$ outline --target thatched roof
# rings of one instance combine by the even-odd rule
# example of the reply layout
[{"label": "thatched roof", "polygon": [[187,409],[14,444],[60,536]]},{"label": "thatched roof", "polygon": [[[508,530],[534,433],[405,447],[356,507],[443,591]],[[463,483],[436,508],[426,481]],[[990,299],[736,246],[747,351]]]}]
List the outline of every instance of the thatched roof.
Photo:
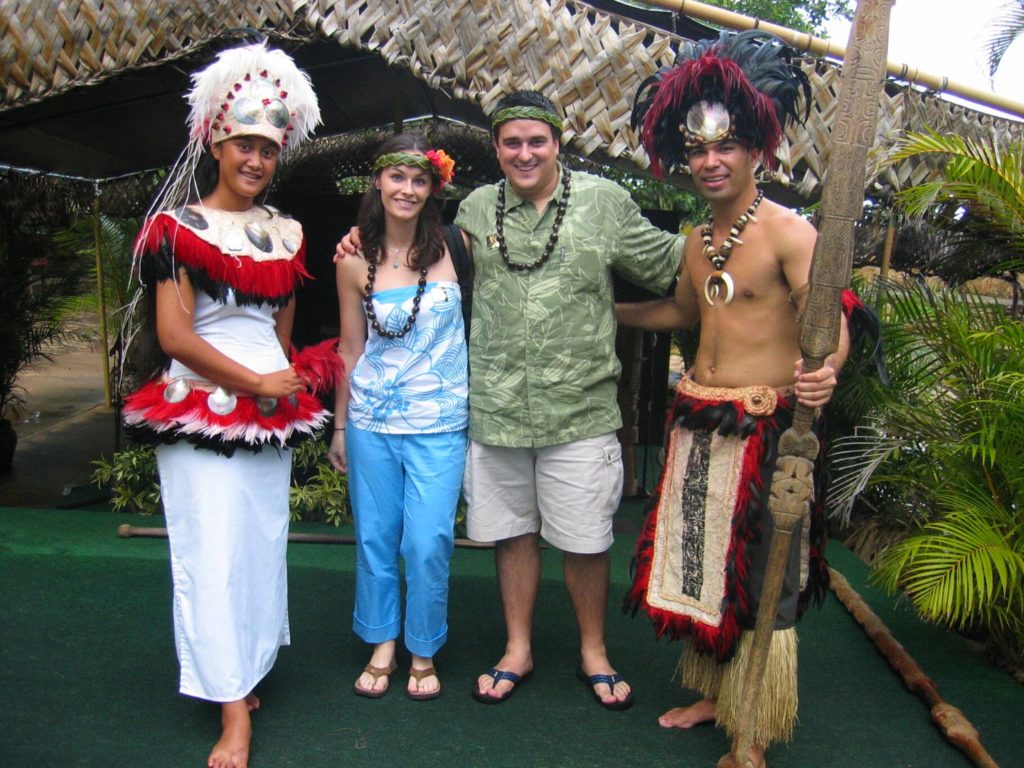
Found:
[{"label": "thatched roof", "polygon": [[[633,96],[641,79],[672,62],[678,39],[669,29],[693,37],[707,35],[706,28],[684,17],[649,13],[644,24],[637,9],[611,0],[599,0],[601,7],[571,0],[343,0],[265,0],[258,2],[182,0],[80,0],[70,4],[47,0],[9,0],[0,7],[0,162],[97,179],[167,165],[185,142],[183,93],[188,73],[225,45],[224,31],[241,26],[263,29],[310,73],[321,101],[325,123],[318,135],[342,134],[391,123],[397,118],[429,116],[486,127],[485,115],[506,90],[528,87],[544,91],[566,114],[565,150],[607,164],[644,169],[648,163],[628,125]],[[808,60],[815,100],[807,126],[791,131],[776,181],[776,195],[811,201],[818,196],[827,161],[829,132],[840,82],[838,65],[822,60]],[[905,129],[930,127],[976,137],[1020,138],[1022,125],[951,104],[931,95],[890,83],[883,93],[876,151]],[[921,164],[900,167],[899,180],[919,181],[934,170]],[[895,171],[875,181],[887,187],[898,179]]]}]

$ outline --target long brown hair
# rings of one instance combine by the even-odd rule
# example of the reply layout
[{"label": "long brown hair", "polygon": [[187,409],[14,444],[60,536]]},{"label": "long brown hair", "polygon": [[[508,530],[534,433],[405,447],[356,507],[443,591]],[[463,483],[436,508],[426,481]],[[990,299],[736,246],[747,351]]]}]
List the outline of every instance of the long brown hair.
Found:
[{"label": "long brown hair", "polygon": [[[409,265],[415,269],[427,268],[441,259],[444,252],[444,245],[440,202],[434,195],[429,195],[417,219],[412,247],[409,253]],[[383,260],[382,246],[385,222],[384,210],[380,191],[372,184],[361,200],[357,221],[363,251],[367,258],[379,263]],[[418,134],[407,133],[397,135],[386,141],[377,152],[376,157],[398,152],[413,152],[426,153],[430,147],[425,138]],[[373,179],[377,180],[383,168],[374,174]]]}]

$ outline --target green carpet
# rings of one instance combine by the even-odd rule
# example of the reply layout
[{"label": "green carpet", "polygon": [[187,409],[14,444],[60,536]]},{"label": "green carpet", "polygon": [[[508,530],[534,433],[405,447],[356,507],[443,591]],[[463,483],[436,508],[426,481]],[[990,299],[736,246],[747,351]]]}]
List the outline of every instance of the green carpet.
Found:
[{"label": "green carpet", "polygon": [[[655,717],[667,708],[696,699],[671,680],[679,644],[655,641],[647,620],[624,617],[617,608],[624,590],[637,510],[628,504],[620,526],[626,530],[614,548],[608,634],[609,656],[635,687],[639,703],[623,714],[602,711],[575,678],[576,633],[556,551],[544,552],[544,581],[535,623],[535,674],[507,704],[485,707],[469,698],[471,681],[498,658],[504,641],[490,551],[457,549],[452,578],[449,643],[436,659],[446,691],[435,703],[411,703],[398,688],[377,702],[354,697],[349,689],[369,654],[349,629],[353,595],[353,547],[293,544],[289,552],[292,646],[282,650],[275,669],[259,688],[264,707],[255,715],[252,763],[256,768],[342,766],[663,766],[711,768],[730,746],[723,733],[710,726],[688,732],[659,729]],[[165,540],[117,538],[117,524],[159,525],[161,521],[92,511],[0,510],[0,683],[5,713],[0,731],[0,767],[146,766],[150,768],[201,766],[219,730],[214,706],[176,695],[177,671],[170,629],[170,582]],[[939,735],[922,703],[907,691],[837,601],[831,596],[822,611],[813,611],[801,625],[800,723],[793,742],[768,752],[772,768],[940,768],[970,764]],[[865,567],[843,549],[832,547],[829,559],[864,595],[951,702],[981,730],[983,744],[1003,768],[1024,764],[1024,688],[990,666],[976,649],[959,638],[922,623],[864,584]],[[298,525],[295,530],[337,533],[326,526]]]}]

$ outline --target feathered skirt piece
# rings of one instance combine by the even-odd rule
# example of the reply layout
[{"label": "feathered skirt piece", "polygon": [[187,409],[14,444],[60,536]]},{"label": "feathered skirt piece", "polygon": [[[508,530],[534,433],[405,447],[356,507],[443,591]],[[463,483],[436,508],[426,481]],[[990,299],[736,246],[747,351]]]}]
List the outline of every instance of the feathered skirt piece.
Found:
[{"label": "feathered skirt piece", "polygon": [[[729,389],[703,387],[686,378],[680,384],[670,418],[665,464],[656,494],[649,500],[644,528],[637,542],[634,583],[625,600],[626,611],[645,610],[659,635],[689,639],[694,651],[709,655],[719,663],[733,658],[742,630],[753,628],[772,530],[768,501],[779,436],[792,422],[792,397],[768,387]],[[827,585],[827,572],[822,553],[825,541],[822,510],[816,501],[809,521],[795,538],[775,626],[779,629],[791,627],[812,597],[820,601]]]},{"label": "feathered skirt piece", "polygon": [[165,377],[145,384],[126,398],[123,410],[123,418],[129,435],[138,442],[153,444],[170,444],[182,441],[229,456],[238,448],[258,453],[265,447],[292,447],[309,438],[331,417],[316,394],[332,391],[343,366],[336,351],[337,339],[331,339],[292,353],[292,365],[299,376],[307,380],[313,391],[303,391],[285,399],[240,395],[198,379]]}]

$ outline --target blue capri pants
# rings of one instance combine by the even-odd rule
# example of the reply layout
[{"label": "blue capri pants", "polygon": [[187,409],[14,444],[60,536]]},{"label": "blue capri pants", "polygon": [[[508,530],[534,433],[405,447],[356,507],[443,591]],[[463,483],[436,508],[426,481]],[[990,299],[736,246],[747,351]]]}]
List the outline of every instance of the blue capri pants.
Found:
[{"label": "blue capri pants", "polygon": [[397,638],[402,625],[399,556],[404,562],[406,587],[405,644],[410,653],[431,658],[446,641],[450,562],[454,545],[454,521],[466,459],[467,431],[426,434],[385,434],[358,429],[349,421],[346,431],[346,448],[349,465],[349,490],[355,521],[357,554],[355,604],[352,629],[364,642],[376,644]]}]

